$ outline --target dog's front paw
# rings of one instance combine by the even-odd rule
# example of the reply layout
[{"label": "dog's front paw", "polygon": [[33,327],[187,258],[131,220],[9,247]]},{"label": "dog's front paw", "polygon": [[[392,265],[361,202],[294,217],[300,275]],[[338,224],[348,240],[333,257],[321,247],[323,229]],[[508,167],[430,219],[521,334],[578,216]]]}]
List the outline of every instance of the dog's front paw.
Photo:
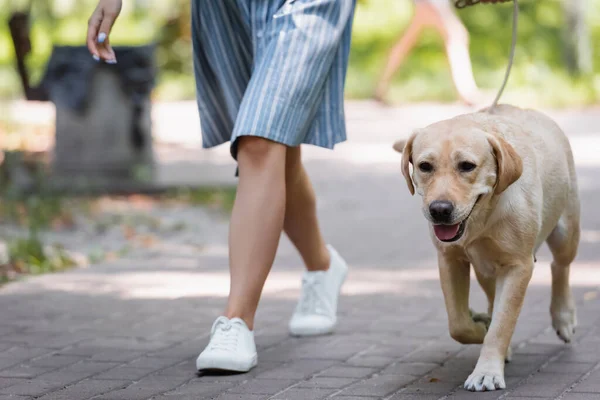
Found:
[{"label": "dog's front paw", "polygon": [[467,379],[464,384],[464,388],[470,391],[475,391],[479,392],[486,391],[493,391],[499,389],[505,389],[506,386],[503,374],[499,372],[479,371],[476,369]]},{"label": "dog's front paw", "polygon": [[486,313],[478,313],[474,312],[476,311],[470,310],[470,314],[473,321],[477,323],[482,323],[486,326],[486,330],[488,330],[491,323],[491,317]]},{"label": "dog's front paw", "polygon": [[575,331],[577,324],[576,312],[574,307],[563,306],[557,309],[553,308],[551,312],[552,320],[552,325],[560,339],[562,339],[565,343],[569,343],[571,340]]}]

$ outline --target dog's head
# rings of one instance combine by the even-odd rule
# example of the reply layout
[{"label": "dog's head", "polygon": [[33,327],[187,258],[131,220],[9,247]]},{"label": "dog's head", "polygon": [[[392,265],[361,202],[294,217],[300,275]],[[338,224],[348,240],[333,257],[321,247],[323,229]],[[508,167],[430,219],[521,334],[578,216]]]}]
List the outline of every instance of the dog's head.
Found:
[{"label": "dog's head", "polygon": [[[433,226],[433,231],[439,242],[450,243],[460,241],[468,227],[469,218],[476,213],[478,205],[503,192],[521,176],[523,167],[521,159],[512,146],[497,133],[498,126],[482,125],[468,118],[458,118],[440,122],[423,129],[415,131],[407,141],[398,141],[393,148],[402,153],[402,171],[411,194],[418,193],[423,197],[423,213]],[[409,170],[412,163],[412,176]]]}]

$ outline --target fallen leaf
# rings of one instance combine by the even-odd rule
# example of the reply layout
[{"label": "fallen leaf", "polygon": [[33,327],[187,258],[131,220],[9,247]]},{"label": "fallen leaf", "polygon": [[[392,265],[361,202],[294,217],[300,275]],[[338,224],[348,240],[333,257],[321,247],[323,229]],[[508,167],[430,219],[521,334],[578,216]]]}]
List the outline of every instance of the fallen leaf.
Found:
[{"label": "fallen leaf", "polygon": [[140,238],[141,244],[145,247],[150,247],[156,244],[157,240],[154,236],[150,235],[145,235]]},{"label": "fallen leaf", "polygon": [[123,233],[124,237],[128,240],[130,240],[134,238],[136,234],[136,232],[134,228],[128,225],[124,225],[126,226],[123,226]]},{"label": "fallen leaf", "polygon": [[586,292],[584,295],[584,301],[590,301],[597,298],[599,293],[597,292],[599,291],[589,291],[591,292]]}]

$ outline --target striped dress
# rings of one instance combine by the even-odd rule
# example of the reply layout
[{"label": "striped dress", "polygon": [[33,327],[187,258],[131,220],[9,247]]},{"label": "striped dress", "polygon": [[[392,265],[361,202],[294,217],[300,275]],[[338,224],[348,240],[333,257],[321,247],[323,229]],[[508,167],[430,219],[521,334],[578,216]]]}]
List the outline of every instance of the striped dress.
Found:
[{"label": "striped dress", "polygon": [[208,148],[230,141],[232,157],[236,158],[236,141],[241,136],[258,136],[290,146],[297,146],[304,143],[330,148],[346,139],[343,95],[350,45],[352,21],[356,0],[192,0],[192,29],[197,98],[202,129],[203,147]]}]

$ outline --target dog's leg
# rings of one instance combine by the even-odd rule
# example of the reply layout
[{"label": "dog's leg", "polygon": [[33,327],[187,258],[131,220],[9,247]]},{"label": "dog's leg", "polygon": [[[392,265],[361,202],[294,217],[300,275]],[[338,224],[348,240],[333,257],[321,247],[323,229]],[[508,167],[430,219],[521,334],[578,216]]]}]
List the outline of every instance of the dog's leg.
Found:
[{"label": "dog's leg", "polygon": [[479,272],[477,268],[474,268],[475,275],[488,300],[488,314],[491,318],[493,311],[493,305],[495,296],[496,288],[496,280],[495,276],[490,276],[492,277],[485,276]]},{"label": "dog's leg", "polygon": [[[493,307],[496,289],[496,280],[495,276],[485,276],[479,272],[478,268],[474,268],[475,274],[479,283],[487,297],[488,301],[488,309],[487,314],[474,314],[472,318],[476,321],[482,321],[486,322],[486,316],[487,318],[487,326],[489,326],[493,312]],[[510,362],[512,359],[512,350],[509,345],[505,359],[506,362]]]},{"label": "dog's leg", "polygon": [[465,382],[465,388],[472,391],[481,391],[501,389],[505,389],[504,370],[505,359],[516,324],[524,299],[527,287],[531,278],[533,269],[533,257],[529,260],[517,262],[512,266],[505,266],[498,268],[496,295],[491,325],[485,338],[477,364],[473,372]]},{"label": "dog's leg", "polygon": [[474,321],[469,309],[470,266],[468,262],[454,260],[439,253],[438,260],[440,275],[440,279],[445,301],[448,316],[450,336],[457,341],[463,344],[482,344],[487,330],[487,325],[485,321]]},{"label": "dog's leg", "polygon": [[551,304],[550,311],[552,319],[552,324],[558,336],[565,342],[570,342],[577,325],[575,305],[569,282],[570,265],[576,256],[580,233],[578,213],[575,215],[563,215],[547,240],[549,246],[553,255],[552,270],[552,285]]}]

